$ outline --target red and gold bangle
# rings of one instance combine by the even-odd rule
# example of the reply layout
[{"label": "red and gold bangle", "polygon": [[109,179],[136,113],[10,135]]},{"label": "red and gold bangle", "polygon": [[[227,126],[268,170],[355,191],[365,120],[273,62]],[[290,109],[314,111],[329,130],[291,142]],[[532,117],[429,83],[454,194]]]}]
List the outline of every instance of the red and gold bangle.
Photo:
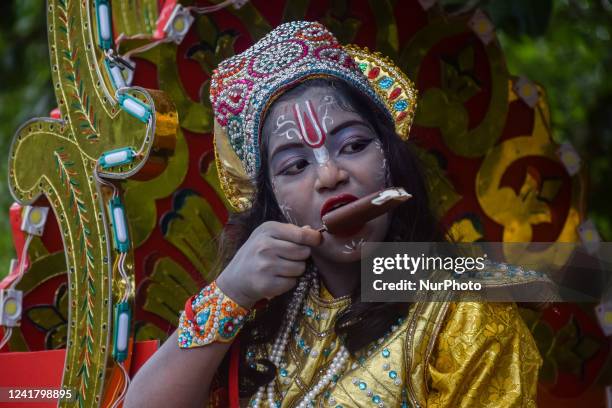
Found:
[{"label": "red and gold bangle", "polygon": [[200,293],[188,299],[179,321],[179,327],[178,343],[180,348],[190,348],[203,346],[215,342],[231,342],[235,337],[244,323],[249,311],[238,304],[225,294],[217,287],[216,282],[212,282],[211,284],[202,289]]}]

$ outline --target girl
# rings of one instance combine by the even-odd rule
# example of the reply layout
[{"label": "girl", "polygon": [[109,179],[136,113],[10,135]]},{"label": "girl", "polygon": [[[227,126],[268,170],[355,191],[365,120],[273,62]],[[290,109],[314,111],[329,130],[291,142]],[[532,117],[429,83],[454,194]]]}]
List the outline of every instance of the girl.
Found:
[{"label": "girl", "polygon": [[[444,241],[444,237],[429,209],[425,186],[410,144],[405,141],[414,109],[414,92],[409,81],[389,61],[367,51],[341,46],[329,31],[319,23],[295,22],[281,25],[243,53],[222,62],[211,79],[211,99],[215,114],[215,147],[218,170],[224,193],[236,210],[222,234],[219,278],[187,302],[177,330],[137,374],[127,395],[126,407],[197,407],[230,404],[214,390],[239,388],[240,406],[265,407],[405,407],[533,407],[541,358],[514,304],[464,302],[456,303],[361,303],[359,298],[361,245],[370,241]],[[390,186],[402,187],[414,197],[394,211],[333,235],[319,230],[322,216],[335,208]],[[369,81],[362,71],[375,65],[388,74],[375,82]],[[239,341],[240,355],[229,363],[237,377],[228,376],[228,349]]]}]

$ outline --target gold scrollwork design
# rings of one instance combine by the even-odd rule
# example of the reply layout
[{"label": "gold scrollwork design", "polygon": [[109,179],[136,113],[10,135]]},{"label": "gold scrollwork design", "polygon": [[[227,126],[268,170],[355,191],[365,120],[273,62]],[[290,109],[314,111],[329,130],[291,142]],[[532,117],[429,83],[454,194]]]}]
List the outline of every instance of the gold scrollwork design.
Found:
[{"label": "gold scrollwork design", "polygon": [[[174,106],[162,92],[139,89],[127,89],[133,96],[150,101],[153,117],[148,126],[120,109],[101,65],[105,55],[95,42],[96,23],[94,1],[51,0],[46,8],[53,83],[61,115],[59,120],[44,118],[34,119],[22,125],[15,135],[9,153],[9,187],[15,199],[22,204],[34,204],[40,196],[46,196],[58,221],[65,254],[68,277],[68,334],[66,340],[66,356],[62,387],[75,389],[78,406],[98,406],[101,402],[108,371],[113,365],[109,352],[112,328],[112,304],[122,287],[116,284],[118,277],[112,265],[117,256],[111,248],[111,238],[106,210],[109,197],[108,191],[97,183],[94,172],[99,158],[103,153],[117,148],[130,147],[141,153],[133,163],[105,173],[107,177],[118,179],[130,177],[153,177],[164,169],[169,155],[174,148],[178,118]],[[133,275],[131,251],[127,257],[127,273]],[[59,406],[69,406],[71,402],[61,402]]]}]

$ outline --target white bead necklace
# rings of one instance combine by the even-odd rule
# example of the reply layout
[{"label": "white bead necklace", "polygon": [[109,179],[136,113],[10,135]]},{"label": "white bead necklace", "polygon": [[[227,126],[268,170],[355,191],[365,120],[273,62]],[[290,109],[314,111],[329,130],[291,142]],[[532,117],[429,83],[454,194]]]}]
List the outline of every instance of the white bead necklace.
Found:
[{"label": "white bead necklace", "polygon": [[311,388],[297,405],[298,408],[305,408],[309,406],[317,395],[326,388],[337,373],[343,370],[350,354],[346,348],[342,345],[332,361],[326,372],[316,384]]},{"label": "white bead necklace", "polygon": [[[314,291],[319,291],[319,286],[315,272],[312,270],[305,274],[301,278],[295,291],[280,331],[272,347],[270,359],[273,364],[278,367],[285,352],[291,332],[296,321],[299,312],[309,290],[311,285]],[[350,354],[342,344],[322,378],[304,395],[296,407],[305,408],[309,406],[319,393],[325,389],[336,375],[343,370]],[[259,408],[266,392],[269,408],[281,407],[274,398],[274,379],[268,385],[260,387],[256,393],[252,405],[255,408]]]}]

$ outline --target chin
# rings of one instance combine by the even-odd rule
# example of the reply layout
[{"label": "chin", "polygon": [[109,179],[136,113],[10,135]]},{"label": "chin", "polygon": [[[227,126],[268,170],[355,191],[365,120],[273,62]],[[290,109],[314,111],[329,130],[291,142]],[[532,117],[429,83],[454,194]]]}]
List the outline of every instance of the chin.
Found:
[{"label": "chin", "polygon": [[332,235],[324,232],[322,238],[321,244],[313,250],[313,255],[318,256],[335,263],[349,263],[361,260],[361,246],[366,242],[378,242],[383,241],[388,227],[387,216],[384,216],[366,223],[360,230],[349,236]]},{"label": "chin", "polygon": [[328,262],[333,263],[339,264],[352,263],[360,261],[361,257],[361,250],[358,248],[354,250],[350,250],[343,245],[328,245],[325,247],[319,247],[314,250],[312,254],[314,258],[319,258],[323,259]]}]

